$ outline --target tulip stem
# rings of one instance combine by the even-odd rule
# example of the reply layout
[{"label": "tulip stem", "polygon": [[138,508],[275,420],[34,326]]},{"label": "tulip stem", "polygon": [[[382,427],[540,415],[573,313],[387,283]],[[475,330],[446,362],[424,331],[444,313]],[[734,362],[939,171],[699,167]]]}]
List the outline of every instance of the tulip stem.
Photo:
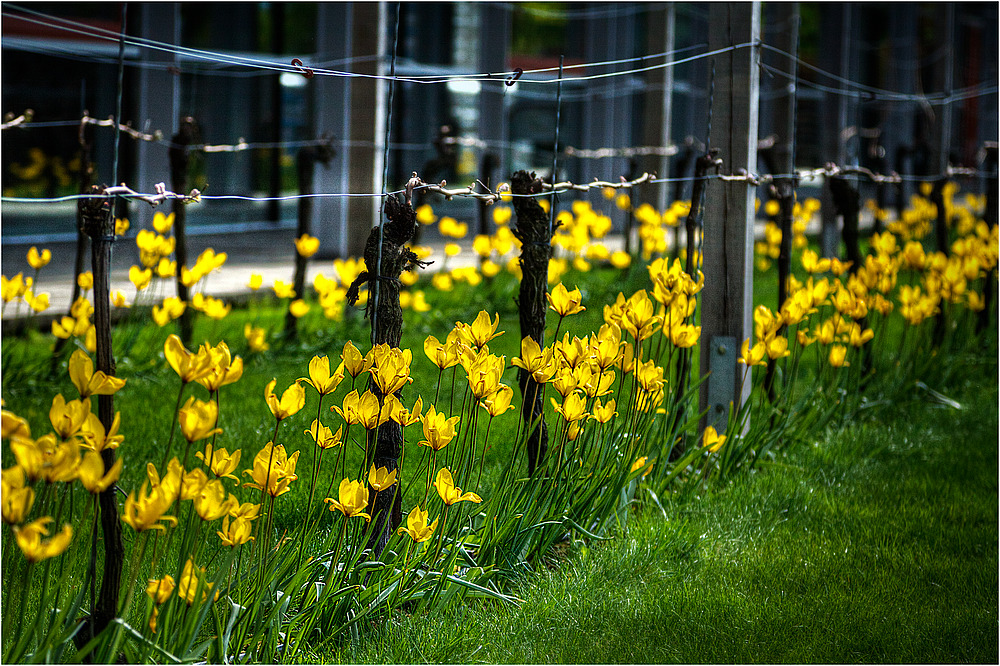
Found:
[{"label": "tulip stem", "polygon": [[488,444],[491,425],[492,425],[493,417],[491,416],[488,422],[484,441],[483,450],[480,463],[480,468],[476,486],[477,490],[480,488],[483,470],[485,463],[485,457]]},{"label": "tulip stem", "polygon": [[182,383],[178,395],[173,413],[170,433],[167,445],[164,449],[163,457],[159,468],[162,472],[167,463],[173,440],[178,422],[178,415],[184,390],[187,383],[182,380]]}]

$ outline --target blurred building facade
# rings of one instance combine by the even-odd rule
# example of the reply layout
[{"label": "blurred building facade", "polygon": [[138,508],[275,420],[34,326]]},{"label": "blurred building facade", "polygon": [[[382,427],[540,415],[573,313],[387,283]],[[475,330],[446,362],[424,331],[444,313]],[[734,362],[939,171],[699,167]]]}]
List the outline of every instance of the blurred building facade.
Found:
[{"label": "blurred building facade", "polygon": [[[679,144],[680,152],[669,159],[657,155],[586,158],[560,152],[557,175],[576,181],[613,180],[650,171],[669,176],[690,175],[693,156],[706,142],[711,92],[711,59],[694,57],[707,51],[708,8],[705,3],[127,3],[127,35],[122,118],[140,130],[162,130],[164,143],[122,138],[120,180],[145,193],[170,180],[167,142],[186,115],[195,118],[205,144],[272,144],[241,151],[200,154],[194,159],[192,183],[207,194],[270,197],[296,193],[296,143],[328,137],[335,153],[329,165],[316,170],[317,193],[380,193],[386,165],[388,191],[400,188],[414,170],[427,180],[463,186],[480,179],[492,187],[523,167],[548,176],[552,168],[557,105],[561,116],[559,146],[586,150]],[[983,142],[997,140],[997,5],[926,3],[798,3],[799,54],[806,63],[863,85],[849,86],[800,65],[797,72],[796,165],[811,168],[833,160],[913,173],[938,173],[942,148],[953,163],[972,165]],[[3,131],[2,186],[6,196],[51,196],[75,193],[79,163],[78,126],[43,126],[89,115],[104,119],[115,113],[120,3],[33,3],[3,6],[3,111],[16,115],[30,107],[37,127]],[[190,233],[259,233],[265,249],[267,232],[295,226],[295,202],[205,201],[188,209]],[[312,225],[325,257],[359,253],[378,208],[377,197],[330,197],[315,200]],[[72,203],[50,206],[4,205],[3,243],[35,243],[74,237]],[[761,92],[761,138],[778,130],[777,101],[791,93],[787,58],[765,50]],[[992,81],[992,94],[970,96],[945,106],[921,103],[919,94],[964,88]],[[763,43],[771,43],[790,27],[793,13],[770,2],[763,9]],[[93,132],[99,184],[111,178],[112,130],[100,127]],[[689,192],[682,186],[645,186],[637,195],[655,204]],[[434,201],[435,206],[472,223],[477,214],[474,201]],[[275,69],[270,63],[289,64],[296,57],[306,66],[351,74],[311,76]],[[134,202],[128,212],[135,228],[149,227],[152,210]],[[513,69],[542,70],[510,86],[504,76]],[[489,72],[489,77],[433,83],[434,77]],[[387,80],[394,48],[396,81],[391,90]],[[879,90],[909,93],[913,98],[889,98]],[[557,94],[560,58],[564,68],[561,94]],[[388,165],[383,158],[388,123]]]}]

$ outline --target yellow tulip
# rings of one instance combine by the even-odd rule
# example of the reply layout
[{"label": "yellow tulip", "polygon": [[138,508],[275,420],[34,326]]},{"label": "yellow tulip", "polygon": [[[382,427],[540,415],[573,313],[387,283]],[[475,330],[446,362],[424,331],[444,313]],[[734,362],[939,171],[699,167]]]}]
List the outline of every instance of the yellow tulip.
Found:
[{"label": "yellow tulip", "polygon": [[443,413],[438,413],[432,404],[422,418],[424,439],[419,445],[428,446],[435,450],[439,450],[445,447],[456,435],[455,427],[461,417],[457,416],[449,418]]},{"label": "yellow tulip", "polygon": [[741,356],[737,361],[749,367],[756,366],[763,366],[767,364],[764,358],[767,354],[767,347],[763,341],[758,342],[751,348],[749,344],[749,338],[743,341],[741,349]]},{"label": "yellow tulip", "polygon": [[94,372],[92,359],[83,350],[77,349],[71,356],[68,366],[70,378],[78,390],[82,399],[86,399],[93,395],[112,395],[125,385],[126,380],[107,375],[102,371]]},{"label": "yellow tulip", "polygon": [[82,290],[87,291],[93,288],[93,275],[91,271],[86,271],[88,272],[80,273],[77,277],[77,284]]},{"label": "yellow tulip", "polygon": [[312,358],[309,364],[309,377],[300,379],[311,386],[322,396],[334,392],[338,387],[344,376],[341,370],[331,376],[329,359],[326,355],[322,356],[317,355]]},{"label": "yellow tulip", "polygon": [[439,369],[443,370],[458,364],[459,360],[458,349],[456,343],[452,340],[448,340],[442,344],[434,335],[429,335],[424,342],[424,351],[427,356]]},{"label": "yellow tulip", "polygon": [[546,294],[550,309],[554,311],[562,317],[578,313],[587,309],[581,304],[582,296],[579,287],[572,291],[568,291],[564,284],[560,282],[551,292]]},{"label": "yellow tulip", "polygon": [[33,269],[38,270],[47,265],[51,260],[51,251],[48,249],[43,249],[40,254],[36,246],[32,246],[27,253],[27,262]]},{"label": "yellow tulip", "polygon": [[12,527],[17,544],[26,559],[30,562],[39,562],[60,555],[68,548],[72,538],[73,530],[69,524],[64,524],[61,532],[42,542],[42,537],[48,535],[47,525],[53,521],[53,517],[45,516],[25,525]]},{"label": "yellow tulip", "polygon": [[115,222],[115,235],[124,235],[128,230],[130,226],[130,221],[126,218],[116,218],[114,222]]},{"label": "yellow tulip", "polygon": [[178,411],[178,420],[183,434],[189,442],[205,439],[223,431],[216,427],[218,416],[218,405],[213,401],[202,401],[191,396]]},{"label": "yellow tulip", "polygon": [[223,519],[222,530],[216,532],[222,541],[222,545],[232,548],[246,543],[253,540],[251,522],[245,518],[237,518],[230,522],[230,516],[226,515]]},{"label": "yellow tulip", "polygon": [[116,412],[111,427],[106,431],[98,416],[92,413],[87,418],[79,433],[82,439],[81,445],[99,453],[105,449],[113,449],[118,447],[125,438],[117,433],[120,426],[120,412]]},{"label": "yellow tulip", "polygon": [[77,434],[83,426],[91,412],[89,403],[78,400],[66,401],[61,394],[57,394],[53,399],[49,414],[50,421],[55,432],[61,439],[66,440]]},{"label": "yellow tulip", "polygon": [[244,334],[247,340],[250,350],[257,352],[265,351],[270,347],[266,340],[266,331],[261,327],[253,327],[250,323],[246,323],[244,329]]},{"label": "yellow tulip", "polygon": [[251,274],[249,281],[247,285],[251,290],[256,291],[261,287],[263,283],[263,279],[262,275],[258,274]]},{"label": "yellow tulip", "polygon": [[[205,603],[214,584],[206,580],[205,569],[194,565],[193,561],[190,557],[186,563],[181,575],[177,588],[177,594],[181,598],[190,606],[194,604],[197,598],[198,589],[202,590],[201,603]],[[215,598],[218,598],[218,590],[215,594]]]},{"label": "yellow tulip", "polygon": [[105,474],[105,466],[101,454],[94,451],[89,451],[83,456],[77,471],[78,478],[83,486],[91,493],[98,494],[103,492],[120,477],[123,464],[123,458],[117,459],[110,470]]},{"label": "yellow tulip", "polygon": [[511,404],[513,396],[513,389],[508,385],[500,384],[494,392],[483,398],[479,404],[489,413],[491,417],[496,417],[514,408]]},{"label": "yellow tulip", "polygon": [[702,446],[713,453],[717,451],[722,447],[728,436],[718,434],[716,430],[712,425],[705,428],[703,433]]},{"label": "yellow tulip", "polygon": [[521,339],[521,356],[512,359],[512,365],[519,367],[532,374],[532,378],[538,383],[546,383],[551,380],[557,368],[553,360],[553,353],[551,348],[541,349],[538,343],[533,340],[529,335]]},{"label": "yellow tulip", "polygon": [[33,504],[35,495],[33,489],[26,484],[26,476],[23,468],[18,465],[2,471],[2,481],[0,481],[0,512],[5,523],[12,525],[22,523],[28,515]]},{"label": "yellow tulip", "polygon": [[419,505],[413,508],[407,517],[407,526],[398,528],[397,533],[400,534],[407,533],[414,542],[419,543],[428,540],[432,535],[438,524],[438,519],[436,519],[429,525],[427,524],[428,512],[420,509]]},{"label": "yellow tulip", "polygon": [[183,383],[187,383],[208,375],[213,369],[213,358],[203,347],[196,355],[187,350],[180,339],[176,334],[171,334],[166,340],[164,346],[164,354],[169,364],[178,375]]},{"label": "yellow tulip", "polygon": [[238,449],[231,454],[224,448],[214,449],[210,443],[206,445],[204,452],[196,451],[195,456],[202,461],[217,478],[228,478],[232,479],[238,483],[238,477],[232,474],[238,465],[241,458],[242,451]]},{"label": "yellow tulip", "polygon": [[344,367],[351,376],[355,378],[360,374],[369,370],[373,364],[370,355],[366,357],[361,355],[358,349],[354,346],[352,342],[348,341],[344,345],[341,356],[342,363]]},{"label": "yellow tulip", "polygon": [[495,312],[495,320],[491,321],[490,317],[486,311],[480,311],[473,323],[468,327],[460,322],[456,322],[456,327],[461,327],[467,331],[472,342],[477,348],[481,348],[491,340],[498,337],[504,333],[504,331],[496,332],[499,324],[499,315]]},{"label": "yellow tulip", "polygon": [[200,518],[206,522],[216,520],[224,516],[228,517],[230,510],[239,504],[238,500],[230,495],[227,499],[225,488],[220,480],[212,480],[205,484],[193,499],[193,505]]},{"label": "yellow tulip", "polygon": [[298,380],[288,387],[283,393],[279,401],[273,392],[276,383],[276,379],[272,379],[265,387],[264,395],[267,404],[270,410],[277,420],[280,421],[293,415],[300,411],[304,405],[305,401],[305,394],[303,388]]},{"label": "yellow tulip", "polygon": [[388,394],[384,400],[384,408],[388,414],[388,418],[398,423],[403,427],[411,425],[421,420],[423,403],[422,398],[418,396],[411,410],[407,410],[400,400],[394,394]]},{"label": "yellow tulip", "polygon": [[146,589],[146,593],[155,604],[159,605],[165,602],[169,599],[175,588],[175,582],[173,577],[166,574],[163,578],[157,579],[148,579],[148,584]]},{"label": "yellow tulip", "polygon": [[331,428],[320,423],[318,419],[314,419],[309,429],[305,430],[304,433],[310,435],[319,447],[325,449],[331,448],[342,443],[342,426],[338,428],[337,432],[333,433]]},{"label": "yellow tulip", "polygon": [[339,501],[332,498],[325,498],[324,502],[330,505],[329,511],[340,510],[346,518],[354,517],[364,517],[367,521],[371,521],[371,516],[363,511],[368,505],[368,490],[361,481],[352,481],[346,478],[340,483],[338,495]]},{"label": "yellow tulip", "polygon": [[152,223],[155,230],[161,234],[166,234],[172,228],[175,218],[175,213],[166,214],[161,211],[157,211],[154,215],[153,221]]},{"label": "yellow tulip", "polygon": [[832,345],[829,352],[829,362],[832,367],[839,368],[849,366],[850,364],[846,359],[847,348],[845,346],[837,344],[838,345]]},{"label": "yellow tulip", "polygon": [[293,284],[284,282],[277,279],[274,283],[273,288],[275,295],[279,298],[295,298],[296,294]]},{"label": "yellow tulip", "polygon": [[231,384],[239,380],[242,376],[244,367],[242,358],[238,356],[233,359],[227,344],[222,340],[214,347],[210,347],[206,344],[202,345],[198,352],[208,355],[211,359],[210,371],[202,377],[198,377],[196,381],[211,392],[216,392],[223,386]]},{"label": "yellow tulip", "polygon": [[551,399],[555,411],[561,415],[565,421],[570,423],[582,420],[588,415],[585,409],[586,405],[584,399],[577,392],[570,392],[564,399],[563,403],[559,404],[555,399]]},{"label": "yellow tulip", "polygon": [[404,387],[408,383],[413,381],[409,375],[412,353],[409,349],[403,350],[392,348],[385,344],[379,344],[372,351],[372,358],[373,364],[370,369],[372,379],[383,395],[395,393]]},{"label": "yellow tulip", "polygon": [[455,486],[451,472],[446,468],[442,468],[438,473],[435,480],[434,485],[443,502],[447,505],[451,505],[461,501],[470,501],[476,503],[482,502],[482,498],[476,494],[471,492],[462,493],[461,489]]},{"label": "yellow tulip", "polygon": [[394,469],[390,472],[387,467],[378,468],[378,470],[373,463],[369,471],[368,480],[369,485],[378,492],[380,492],[390,487],[396,483],[398,470]]},{"label": "yellow tulip", "polygon": [[296,463],[300,452],[296,451],[292,456],[287,456],[283,445],[274,446],[271,441],[256,454],[253,463],[253,469],[242,472],[251,477],[252,482],[244,483],[245,487],[262,490],[273,497],[280,496],[290,490],[290,483],[298,478],[295,472]]},{"label": "yellow tulip", "polygon": [[310,305],[306,303],[303,299],[296,299],[289,304],[289,311],[292,315],[294,317],[298,319],[306,315],[310,309]]},{"label": "yellow tulip", "polygon": [[616,401],[613,399],[608,400],[603,406],[599,398],[595,403],[592,409],[591,418],[601,423],[606,423],[617,415],[616,408]]}]

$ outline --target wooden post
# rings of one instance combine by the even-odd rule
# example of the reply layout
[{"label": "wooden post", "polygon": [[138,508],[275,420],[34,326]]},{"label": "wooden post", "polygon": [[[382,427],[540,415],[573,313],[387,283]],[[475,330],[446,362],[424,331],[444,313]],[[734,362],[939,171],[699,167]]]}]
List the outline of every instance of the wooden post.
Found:
[{"label": "wooden post", "polygon": [[[985,147],[985,157],[982,168],[987,174],[986,200],[984,214],[984,221],[991,226],[996,225],[998,221],[997,197],[998,193],[998,148],[996,142],[992,142]],[[989,324],[991,312],[994,308],[996,298],[995,289],[997,267],[994,267],[986,276],[983,293],[984,307],[978,314],[976,329],[978,334],[987,328]]]},{"label": "wooden post", "polygon": [[[403,318],[399,298],[400,283],[399,278],[402,272],[416,266],[426,266],[406,245],[413,238],[417,225],[415,213],[409,201],[401,202],[390,194],[385,201],[385,210],[388,220],[372,229],[367,240],[364,256],[366,264],[372,272],[363,271],[348,289],[346,297],[351,306],[357,302],[361,285],[368,283],[370,292],[365,315],[371,321],[373,345],[384,344],[397,349],[401,341]],[[401,523],[401,491],[398,481],[390,492],[379,493],[369,486],[369,500],[375,525],[368,543],[375,557],[380,554],[394,531]],[[401,425],[390,420],[377,428],[374,434],[369,433],[368,454],[365,471],[373,464],[378,468],[386,468],[390,472],[399,468],[399,460],[403,443]],[[371,378],[367,388],[379,398],[380,405],[384,396]],[[402,399],[402,391],[395,393],[397,398]],[[403,477],[401,469],[397,478]]]},{"label": "wooden post", "polygon": [[[513,202],[516,219],[513,235],[522,242],[520,261],[522,275],[517,301],[521,338],[531,337],[542,348],[545,344],[544,338],[547,307],[547,287],[548,265],[552,252],[549,218],[539,204],[536,198],[523,196],[542,192],[542,181],[532,172],[519,171],[513,174],[511,181],[511,190],[514,195]],[[530,373],[519,367],[518,382],[522,397],[521,416],[527,430],[535,422],[535,428],[527,432],[528,474],[532,475],[546,455],[548,439],[547,425],[544,416],[542,388],[532,377]]]},{"label": "wooden post", "polygon": [[[110,314],[110,275],[112,244],[114,239],[114,222],[110,201],[106,198],[80,199],[79,209],[83,229],[91,241],[94,284],[94,323],[96,330],[96,369],[110,376],[115,376],[115,364],[112,349]],[[117,612],[124,553],[116,496],[117,490],[115,483],[99,495],[99,503],[104,544],[104,569],[100,591],[86,631],[91,637],[99,634],[112,620]],[[98,415],[105,429],[110,431],[114,418],[114,395],[99,395],[98,400]],[[105,449],[101,454],[105,469],[110,469],[115,463],[115,449]],[[101,194],[101,188],[91,187],[91,194]]]},{"label": "wooden post", "polygon": [[[738,410],[751,392],[750,372],[746,372],[742,386],[736,379],[738,350],[743,340],[751,336],[754,222],[754,187],[749,181],[710,180],[707,192],[714,205],[707,208],[704,217],[703,262],[706,279],[702,302],[701,375],[711,373],[701,388],[700,410],[709,410],[706,422],[723,431],[730,403]],[[717,56],[713,112],[716,139],[712,141],[728,171],[752,173],[756,170],[759,96],[759,45],[740,47]],[[760,1],[749,3],[712,3],[709,8],[709,49],[713,50],[746,43],[758,44],[760,37]]]},{"label": "wooden post", "polygon": [[[92,149],[93,125],[81,122],[78,133],[78,139],[80,147],[80,163],[79,194],[85,194],[91,191],[94,169],[92,161]],[[71,316],[72,306],[82,293],[76,277],[84,271],[89,242],[89,238],[84,227],[82,207],[78,206],[76,214],[77,238],[74,268],[72,278],[72,294],[66,316]],[[68,342],[69,338],[57,338],[55,343],[51,359],[50,374],[54,377],[62,357],[62,351]],[[84,116],[90,115],[85,109]]]},{"label": "wooden post", "polygon": [[[189,147],[194,142],[197,132],[197,126],[193,117],[186,117],[181,121],[178,133],[173,137],[169,152],[172,188],[174,192],[185,192],[188,188]],[[172,210],[175,216],[173,228],[175,241],[176,279],[177,297],[186,303],[189,299],[188,287],[181,281],[182,269],[188,265],[186,241],[186,205],[181,199],[173,199]],[[187,346],[191,346],[192,330],[192,309],[188,306],[179,318],[180,337]]]},{"label": "wooden post", "polygon": [[858,189],[851,185],[848,179],[842,175],[834,175],[827,180],[834,203],[836,214],[843,217],[843,238],[846,249],[847,260],[852,262],[850,273],[855,273],[861,265],[861,255],[859,245],[859,228],[860,198]]},{"label": "wooden post", "polygon": [[[296,164],[300,195],[314,194],[314,172],[317,161],[327,166],[333,156],[333,150],[329,143],[324,143],[303,147],[298,151]],[[298,216],[296,238],[312,233],[311,219],[314,199],[304,196],[298,199],[297,212]],[[305,282],[308,259],[296,250],[293,288],[297,298],[302,298],[305,291]],[[287,338],[293,340],[297,338],[297,318],[293,316],[290,309],[286,313],[284,332]]]}]

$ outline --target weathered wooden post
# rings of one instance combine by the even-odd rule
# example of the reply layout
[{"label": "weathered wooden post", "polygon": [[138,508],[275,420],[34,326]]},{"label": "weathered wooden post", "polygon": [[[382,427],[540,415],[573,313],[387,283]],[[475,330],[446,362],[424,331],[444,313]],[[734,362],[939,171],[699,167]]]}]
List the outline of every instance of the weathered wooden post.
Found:
[{"label": "weathered wooden post", "polygon": [[[702,318],[701,375],[711,373],[701,388],[701,410],[709,410],[705,422],[723,430],[730,405],[738,410],[749,396],[751,385],[749,371],[742,385],[738,380],[737,361],[741,342],[751,336],[754,222],[754,185],[748,180],[710,180],[707,193],[716,204],[705,210],[703,249],[705,287],[702,293]],[[713,50],[747,44],[716,57],[716,77],[713,112],[718,139],[712,142],[730,172],[752,174],[756,168],[759,100],[760,24],[760,1],[749,3],[713,3],[709,9],[709,49]]]},{"label": "weathered wooden post", "polygon": [[[516,219],[513,235],[522,243],[520,261],[522,274],[517,302],[522,340],[529,337],[543,348],[547,307],[547,286],[548,266],[552,251],[549,218],[536,199],[527,195],[537,195],[543,191],[543,183],[533,172],[519,171],[512,175],[511,188]],[[544,416],[542,388],[525,369],[518,368],[518,382],[522,397],[521,417],[527,433],[528,474],[532,474],[546,455],[548,439],[547,425]]]},{"label": "weathered wooden post", "polygon": [[[94,169],[92,161],[92,144],[93,126],[85,121],[89,114],[85,109],[78,131],[78,140],[80,147],[79,194],[86,194],[91,191]],[[83,214],[83,206],[77,206],[76,217],[77,237],[74,270],[72,277],[72,295],[66,316],[71,316],[72,306],[82,293],[76,277],[84,271],[89,241],[89,237],[84,229]],[[55,344],[51,360],[50,375],[55,374],[62,356],[62,351],[68,342],[70,338],[57,338]]]},{"label": "weathered wooden post", "polygon": [[[351,306],[357,302],[361,285],[369,284],[369,296],[366,307],[366,317],[371,321],[373,345],[385,344],[392,348],[398,348],[401,341],[403,317],[399,300],[400,284],[399,278],[403,271],[427,265],[405,246],[412,239],[417,227],[416,216],[409,200],[402,202],[390,194],[385,201],[385,213],[388,220],[373,228],[367,240],[364,256],[368,270],[361,273],[349,288],[346,297]],[[401,490],[398,482],[393,491],[380,493],[369,486],[369,500],[375,525],[368,544],[375,556],[381,553],[393,532],[401,522]],[[390,473],[398,468],[403,441],[401,425],[390,420],[376,428],[375,434],[369,434],[367,469],[373,464],[378,468],[386,468]],[[385,397],[371,378],[367,388],[382,401]],[[401,391],[396,391],[396,397],[402,399]]]},{"label": "weathered wooden post", "polygon": [[[110,199],[104,198],[80,199],[79,208],[82,230],[90,238],[94,293],[94,323],[96,330],[96,369],[114,377],[116,369],[112,349],[110,314],[110,275],[112,244],[114,240],[114,221]],[[104,545],[104,568],[100,592],[86,627],[90,637],[99,634],[117,614],[120,585],[124,555],[121,526],[116,500],[117,486],[113,483],[99,495],[100,516]],[[110,431],[114,418],[114,395],[98,395],[98,415],[105,429]],[[100,453],[105,469],[111,469],[115,461],[114,449],[106,448]],[[91,187],[91,194],[101,194],[101,188]]]},{"label": "weathered wooden post", "polygon": [[858,191],[843,174],[835,174],[829,178],[828,182],[836,213],[843,217],[843,238],[846,248],[846,257],[852,264],[849,270],[853,274],[861,266],[861,255],[859,245],[859,232],[860,196]]},{"label": "weathered wooden post", "polygon": [[[996,142],[989,142],[985,147],[985,157],[983,161],[983,169],[987,174],[986,200],[985,204],[984,217],[985,222],[991,226],[998,224],[997,198],[998,194],[998,174],[997,170],[998,158],[998,147]],[[984,307],[979,313],[975,330],[979,333],[986,329],[989,324],[990,314],[993,308],[995,299],[996,266],[986,276],[983,293]]]},{"label": "weathered wooden post", "polygon": [[[186,117],[181,121],[178,133],[174,135],[169,151],[169,158],[173,191],[178,193],[187,191],[188,182],[189,150],[190,145],[195,142],[197,134],[197,126],[193,117]],[[182,281],[182,267],[187,266],[186,229],[186,216],[185,203],[180,199],[174,199],[172,203],[172,211],[175,217],[173,227],[175,240],[176,278],[177,297],[186,303],[189,299],[188,288]],[[187,346],[191,346],[192,330],[192,308],[186,308],[178,320],[181,338]]]},{"label": "weathered wooden post", "polygon": [[[298,216],[296,238],[300,238],[304,235],[312,233],[311,221],[313,201],[308,195],[314,194],[314,178],[315,166],[317,162],[327,166],[335,153],[328,142],[303,147],[298,151],[296,164],[300,197],[298,200],[297,211]],[[293,289],[298,299],[304,296],[306,272],[309,258],[296,251],[293,284]],[[289,310],[286,314],[284,330],[286,337],[293,340],[298,336],[297,319]]]}]

